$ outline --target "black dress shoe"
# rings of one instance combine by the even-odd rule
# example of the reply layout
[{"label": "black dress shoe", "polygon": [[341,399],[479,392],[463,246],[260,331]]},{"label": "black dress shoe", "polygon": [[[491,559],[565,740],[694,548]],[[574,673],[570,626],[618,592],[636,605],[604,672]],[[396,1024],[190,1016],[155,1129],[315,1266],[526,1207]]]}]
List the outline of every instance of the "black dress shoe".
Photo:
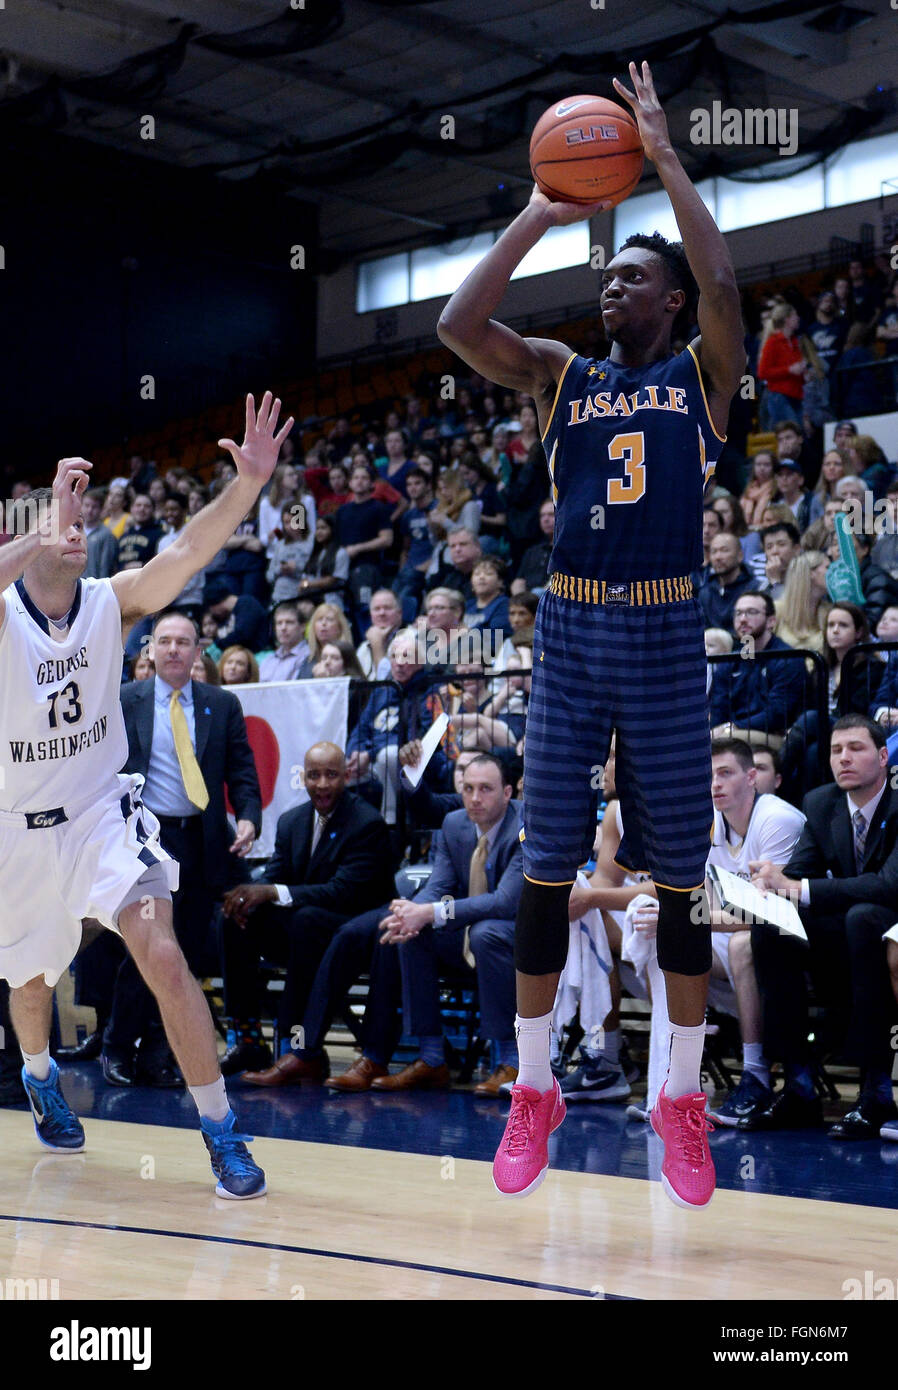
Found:
[{"label": "black dress shoe", "polygon": [[823,1127],[822,1103],[818,1097],[806,1098],[786,1087],[777,1094],[770,1104],[739,1119],[736,1128],[742,1131],[748,1130],[755,1131],[790,1130]]},{"label": "black dress shoe", "polygon": [[61,1047],[56,1050],[55,1059],[59,1063],[96,1060],[102,1053],[103,1030],[97,1030],[86,1036],[82,1042],[70,1047]]},{"label": "black dress shoe", "polygon": [[184,1084],[184,1079],[172,1052],[163,1036],[160,1045],[145,1047],[142,1042],[137,1051],[134,1064],[135,1084],[153,1087],[159,1089],[172,1089],[181,1088]]},{"label": "black dress shoe", "polygon": [[130,1087],[135,1085],[134,1065],[131,1059],[117,1054],[104,1052],[100,1054],[104,1080],[110,1085],[122,1087]]},{"label": "black dress shoe", "polygon": [[148,1086],[159,1089],[181,1089],[184,1085],[184,1077],[175,1063],[164,1062],[149,1066],[141,1066],[139,1062],[135,1074],[135,1084]]},{"label": "black dress shoe", "polygon": [[272,1054],[267,1044],[247,1042],[240,1042],[229,1047],[220,1060],[220,1069],[223,1076],[232,1076],[247,1070],[258,1071],[271,1066]]},{"label": "black dress shoe", "polygon": [[829,1127],[828,1136],[840,1140],[860,1140],[879,1139],[880,1129],[883,1124],[898,1117],[898,1110],[893,1102],[884,1103],[868,1097],[861,1097],[856,1107],[841,1120]]}]

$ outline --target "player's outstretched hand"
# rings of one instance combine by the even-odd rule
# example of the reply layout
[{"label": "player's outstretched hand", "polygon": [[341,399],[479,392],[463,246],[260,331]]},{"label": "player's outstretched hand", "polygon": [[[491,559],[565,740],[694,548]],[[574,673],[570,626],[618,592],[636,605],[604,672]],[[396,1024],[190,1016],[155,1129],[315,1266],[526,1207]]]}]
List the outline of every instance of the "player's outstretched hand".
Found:
[{"label": "player's outstretched hand", "polygon": [[614,88],[631,106],[636,117],[639,133],[646,156],[655,163],[660,155],[672,150],[666,118],[655,91],[649,64],[643,61],[641,75],[635,63],[631,62],[628,68],[634,91],[629,90],[617,77],[613,79]]},{"label": "player's outstretched hand", "polygon": [[282,402],[278,399],[273,401],[271,391],[265,391],[257,415],[253,394],[247,394],[245,434],[243,444],[239,446],[231,439],[218,440],[218,446],[230,453],[241,478],[263,485],[271,476],[276,465],[281,445],[293,427],[294,419],[290,416],[279,432],[274,434]]},{"label": "player's outstretched hand", "polygon": [[550,200],[535,184],[529,202],[547,211],[548,218],[553,225],[569,225],[593,216],[613,206],[610,201],[601,201],[588,205]]},{"label": "player's outstretched hand", "polygon": [[92,463],[80,457],[71,457],[59,460],[57,472],[52,485],[53,498],[57,509],[59,534],[64,535],[70,526],[81,518],[81,497],[89,482],[88,472],[92,467]]}]

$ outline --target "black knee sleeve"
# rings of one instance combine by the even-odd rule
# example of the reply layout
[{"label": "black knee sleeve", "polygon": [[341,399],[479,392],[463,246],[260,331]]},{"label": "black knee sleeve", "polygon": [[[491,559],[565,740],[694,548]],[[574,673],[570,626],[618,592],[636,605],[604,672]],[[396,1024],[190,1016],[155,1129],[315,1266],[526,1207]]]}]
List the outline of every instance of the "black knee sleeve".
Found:
[{"label": "black knee sleeve", "polygon": [[704,887],[690,891],[680,891],[656,886],[659,908],[657,932],[657,958],[661,970],[688,976],[699,976],[711,970],[712,958],[709,903]]},{"label": "black knee sleeve", "polygon": [[568,903],[572,884],[553,885],[537,884],[525,878],[516,920],[514,960],[516,970],[524,974],[539,976],[563,971],[566,962],[569,938]]}]

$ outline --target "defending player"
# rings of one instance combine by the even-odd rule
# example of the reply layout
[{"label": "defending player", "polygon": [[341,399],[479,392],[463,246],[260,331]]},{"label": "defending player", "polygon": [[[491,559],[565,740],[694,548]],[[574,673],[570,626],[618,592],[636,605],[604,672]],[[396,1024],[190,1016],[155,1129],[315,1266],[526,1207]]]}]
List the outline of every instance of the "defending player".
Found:
[{"label": "defending player", "polygon": [[[247,397],[245,442],[219,441],[233,456],[239,476],[182,531],[176,543],[142,567],[102,580],[80,579],[87,560],[80,501],[92,465],[79,457],[61,460],[53,487],[28,496],[56,504],[58,524],[34,525],[0,550],[0,975],[9,980],[11,1018],[24,1057],[23,1078],[40,1143],[59,1153],[84,1149],[84,1129],[65,1101],[48,1047],[53,988],[79,948],[82,917],[93,917],[120,934],[157,1001],[169,1041],[197,1107],[220,1197],[243,1199],[265,1194],[265,1176],[245,1147],[249,1137],[238,1132],[219,1069],[214,1029],[200,986],[190,972],[172,929],[171,890],[177,887],[178,867],[160,846],[158,821],[140,802],[141,776],[119,774],[127,758],[127,740],[119,696],[124,634],[139,617],[164,609],[235,531],[271,475],[292,418],[275,434],[280,405],[265,393],[257,417],[252,396]],[[188,795],[195,800],[205,792],[181,705],[171,711],[174,740]]]},{"label": "defending player", "polygon": [[[626,834],[617,859],[627,869],[650,872],[659,893],[658,959],[665,974],[671,1030],[669,1073],[651,1118],[665,1145],[663,1180],[669,1196],[683,1206],[705,1206],[715,1182],[700,1082],[710,945],[703,886],[712,820],[710,752],[702,621],[688,575],[702,563],[702,496],[725,437],[729,406],[744,367],[743,330],[734,272],[723,238],[674,153],[648,65],[629,67],[634,92],[614,82],[635,113],[642,142],[671,200],[683,241],[682,247],[658,236],[629,238],[602,275],[601,312],[612,354],[603,361],[586,360],[558,341],[522,338],[492,318],[516,266],[550,226],[574,222],[601,210],[549,202],[539,191],[448,302],[438,326],[441,339],[486,379],[532,394],[537,407],[557,508],[551,585],[541,598],[536,623],[524,779],[524,885],[516,929],[519,1071],[508,1122],[494,1165],[494,1182],[506,1195],[522,1195],[538,1186],[548,1165],[547,1138],[564,1118],[564,1104],[549,1066],[549,1030],[558,977],[567,956],[569,888],[593,841],[597,793],[612,726],[617,728],[617,769]],[[690,320],[697,280],[699,335],[680,356],[671,356],[671,333],[680,315]]]}]

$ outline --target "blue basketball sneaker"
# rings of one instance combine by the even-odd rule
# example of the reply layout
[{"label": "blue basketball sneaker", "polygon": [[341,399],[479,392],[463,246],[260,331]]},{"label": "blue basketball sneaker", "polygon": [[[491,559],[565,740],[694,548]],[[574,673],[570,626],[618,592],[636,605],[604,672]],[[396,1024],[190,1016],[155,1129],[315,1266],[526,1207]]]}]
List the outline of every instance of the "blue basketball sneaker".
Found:
[{"label": "blue basketball sneaker", "polygon": [[264,1172],[254,1161],[245,1144],[252,1142],[252,1136],[237,1132],[237,1121],[232,1110],[223,1122],[216,1122],[201,1117],[201,1131],[210,1156],[212,1169],[217,1179],[216,1195],[223,1198],[241,1200],[265,1195],[267,1189]]},{"label": "blue basketball sneaker", "polygon": [[730,1090],[720,1105],[709,1112],[718,1123],[725,1126],[736,1127],[740,1120],[768,1107],[773,1099],[772,1090],[761,1083],[753,1073],[744,1069],[738,1086]]},{"label": "blue basketball sneaker", "polygon": [[597,1102],[621,1101],[630,1097],[631,1088],[621,1067],[610,1063],[603,1057],[592,1058],[584,1054],[580,1065],[561,1082],[561,1093],[567,1103],[583,1101]]},{"label": "blue basketball sneaker", "polygon": [[38,1141],[46,1148],[56,1153],[75,1153],[83,1151],[85,1144],[85,1137],[82,1125],[67,1103],[62,1093],[59,1078],[59,1070],[55,1061],[51,1058],[49,1075],[45,1081],[39,1081],[29,1075],[23,1066],[21,1075],[31,1109]]}]

